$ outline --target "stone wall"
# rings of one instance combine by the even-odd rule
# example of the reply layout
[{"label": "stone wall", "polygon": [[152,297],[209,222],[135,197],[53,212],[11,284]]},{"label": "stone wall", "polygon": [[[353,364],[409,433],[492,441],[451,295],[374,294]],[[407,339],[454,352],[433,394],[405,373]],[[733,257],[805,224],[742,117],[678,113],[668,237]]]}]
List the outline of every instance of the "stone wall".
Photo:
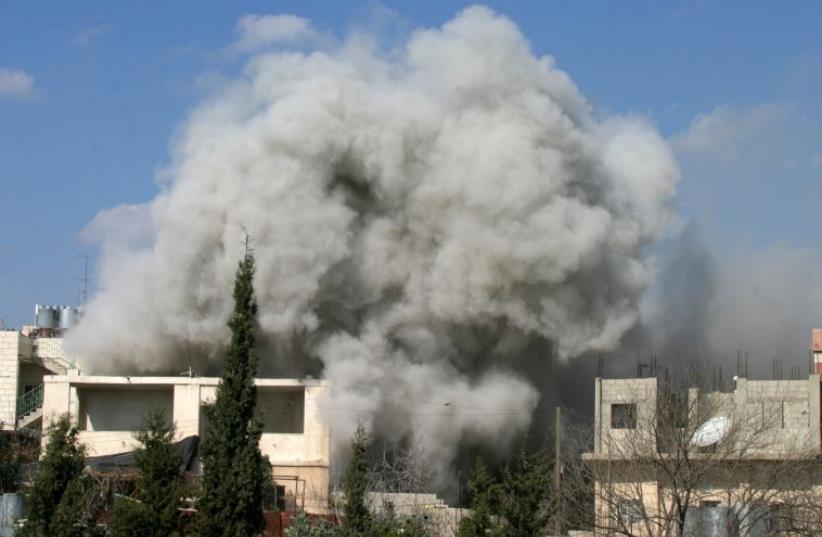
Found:
[{"label": "stone wall", "polygon": [[4,430],[14,430],[16,423],[16,406],[18,394],[19,364],[20,344],[22,336],[16,331],[2,330],[0,334],[0,421]]}]

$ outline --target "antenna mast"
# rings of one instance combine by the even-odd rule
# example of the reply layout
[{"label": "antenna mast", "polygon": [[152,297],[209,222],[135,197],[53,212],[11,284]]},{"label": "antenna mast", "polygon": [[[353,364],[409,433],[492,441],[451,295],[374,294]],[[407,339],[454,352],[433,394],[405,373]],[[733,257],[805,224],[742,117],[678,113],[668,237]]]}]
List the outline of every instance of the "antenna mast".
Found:
[{"label": "antenna mast", "polygon": [[[86,304],[88,297],[88,285],[90,280],[89,275],[89,261],[93,256],[86,254],[81,254],[77,255],[84,260],[84,274],[82,278],[76,278],[83,283],[82,292],[82,304]],[[78,296],[78,306],[81,304]],[[78,292],[79,295],[79,289]]]}]

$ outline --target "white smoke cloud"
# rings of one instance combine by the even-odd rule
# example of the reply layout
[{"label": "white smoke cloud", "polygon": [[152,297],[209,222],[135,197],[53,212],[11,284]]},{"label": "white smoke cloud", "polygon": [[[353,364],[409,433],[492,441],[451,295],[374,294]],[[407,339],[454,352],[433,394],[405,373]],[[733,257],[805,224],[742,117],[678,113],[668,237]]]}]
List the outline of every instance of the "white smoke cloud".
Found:
[{"label": "white smoke cloud", "polygon": [[99,291],[68,341],[87,371],[120,370],[165,371],[184,363],[187,347],[218,355],[230,335],[225,324],[232,306],[230,288],[243,247],[242,228],[250,232],[258,266],[255,282],[261,328],[266,337],[300,357],[319,357],[332,387],[326,409],[335,431],[345,438],[358,420],[395,439],[414,431],[426,435],[437,462],[448,462],[461,438],[500,442],[527,426],[540,395],[515,369],[517,355],[530,337],[548,339],[564,359],[591,350],[613,348],[637,319],[638,303],[654,272],[643,251],[672,222],[669,208],[678,174],[670,149],[648,122],[638,117],[613,117],[598,122],[573,82],[547,57],[536,57],[514,23],[484,8],[471,6],[441,28],[416,30],[401,54],[382,55],[358,35],[332,51],[278,51],[251,58],[242,78],[201,105],[189,118],[175,147],[164,190],[148,207],[154,236],[149,247],[127,248],[118,236],[103,235],[103,267]]},{"label": "white smoke cloud", "polygon": [[231,46],[232,50],[239,52],[250,52],[269,45],[281,43],[291,43],[319,38],[319,33],[313,28],[308,20],[294,15],[246,15],[237,22],[236,30],[239,36],[236,42]]},{"label": "white smoke cloud", "polygon": [[751,145],[761,143],[765,137],[763,145],[768,146],[773,136],[784,129],[792,111],[791,106],[784,103],[764,103],[746,108],[720,106],[709,113],[696,116],[686,130],[674,137],[672,141],[676,150],[693,157],[712,158],[723,160],[735,160],[745,153]]}]

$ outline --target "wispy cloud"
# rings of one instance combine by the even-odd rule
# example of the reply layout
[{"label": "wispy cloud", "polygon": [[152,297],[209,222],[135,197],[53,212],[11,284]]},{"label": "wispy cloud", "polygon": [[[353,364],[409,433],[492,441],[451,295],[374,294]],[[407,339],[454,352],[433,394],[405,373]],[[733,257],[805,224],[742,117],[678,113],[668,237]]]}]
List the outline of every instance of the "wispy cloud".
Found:
[{"label": "wispy cloud", "polygon": [[741,153],[741,149],[754,139],[764,136],[769,137],[780,129],[776,128],[783,124],[789,119],[792,109],[790,105],[778,103],[767,103],[743,109],[725,106],[721,106],[706,114],[701,114],[694,118],[687,130],[674,137],[673,142],[674,146],[679,152],[696,156],[732,160],[738,158]]},{"label": "wispy cloud", "polygon": [[235,29],[239,35],[238,39],[230,46],[230,50],[237,52],[250,52],[269,45],[309,41],[317,39],[320,35],[312,26],[308,20],[297,16],[285,14],[277,15],[252,15],[240,17]]},{"label": "wispy cloud", "polygon": [[30,96],[34,93],[34,78],[28,73],[22,70],[0,68],[0,98],[18,98]]},{"label": "wispy cloud", "polygon": [[91,23],[75,35],[72,40],[73,43],[78,46],[85,46],[89,44],[93,41],[112,32],[112,28],[100,17],[95,17]]}]

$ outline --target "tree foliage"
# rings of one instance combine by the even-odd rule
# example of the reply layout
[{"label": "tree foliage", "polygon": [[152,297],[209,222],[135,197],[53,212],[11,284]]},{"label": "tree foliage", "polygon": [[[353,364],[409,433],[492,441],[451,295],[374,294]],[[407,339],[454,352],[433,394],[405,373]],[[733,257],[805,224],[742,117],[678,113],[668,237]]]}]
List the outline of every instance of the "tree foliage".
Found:
[{"label": "tree foliage", "polygon": [[[82,485],[80,479],[84,466],[84,450],[77,440],[77,429],[71,426],[68,415],[64,415],[48,428],[47,444],[44,457],[40,462],[40,468],[26,499],[26,522],[20,533],[24,537],[42,537],[60,535],[54,525],[55,521],[63,524],[68,515],[69,502],[60,503],[72,485],[68,498],[76,502],[78,496],[82,495]],[[80,512],[80,504],[74,504],[74,509]],[[57,516],[59,506],[61,515]]]},{"label": "tree foliage", "polygon": [[264,527],[262,505],[265,486],[270,479],[270,467],[258,448],[263,425],[255,414],[256,404],[256,389],[254,383],[258,360],[255,345],[256,306],[253,288],[254,262],[252,254],[247,251],[237,270],[234,289],[234,310],[229,322],[232,336],[222,377],[214,402],[205,408],[209,423],[203,441],[201,451],[203,467],[203,494],[198,504],[198,523],[201,534],[206,537],[255,535]]},{"label": "tree foliage", "polygon": [[522,442],[518,451],[503,469],[500,487],[500,498],[499,513],[502,522],[499,534],[505,537],[530,537],[542,534],[554,510],[555,503],[551,493],[551,468],[549,456],[543,448],[533,453],[529,451],[527,439]]},{"label": "tree foliage", "polygon": [[472,478],[468,485],[469,491],[472,497],[470,514],[464,517],[460,521],[458,532],[458,537],[485,537],[494,527],[491,516],[495,497],[498,493],[499,486],[489,472],[482,459],[477,458]]},{"label": "tree foliage", "polygon": [[284,531],[285,537],[339,537],[342,533],[340,527],[332,524],[324,520],[319,520],[313,521],[303,514],[298,514],[292,521],[291,525]]},{"label": "tree foliage", "polygon": [[431,537],[431,533],[421,519],[417,516],[395,516],[393,513],[374,518],[371,525],[367,533],[368,537],[394,537],[398,535],[405,537]]},{"label": "tree foliage", "polygon": [[135,453],[135,461],[140,472],[134,497],[118,500],[115,504],[109,529],[112,537],[166,537],[177,535],[180,524],[179,510],[183,488],[180,464],[180,455],[173,443],[174,435],[174,427],[163,411],[152,411],[147,416],[140,431],[135,436],[140,445]]},{"label": "tree foliage", "polygon": [[352,456],[345,475],[343,487],[345,495],[344,514],[344,527],[347,533],[353,536],[366,535],[370,528],[371,517],[365,504],[365,497],[368,481],[368,462],[367,457],[368,437],[362,425],[359,425],[351,445],[352,451]]},{"label": "tree foliage", "polygon": [[64,537],[104,537],[105,531],[101,528],[96,526],[96,520],[102,508],[102,503],[96,484],[88,477],[81,475],[72,480],[68,485],[54,513],[49,535]]},{"label": "tree foliage", "polygon": [[152,512],[146,504],[130,497],[118,497],[115,501],[111,519],[108,526],[108,530],[111,537],[153,537],[157,535],[156,530],[156,513]]},{"label": "tree foliage", "polygon": [[21,458],[13,442],[5,432],[0,431],[0,493],[16,492],[18,485],[18,478],[21,462]]}]

